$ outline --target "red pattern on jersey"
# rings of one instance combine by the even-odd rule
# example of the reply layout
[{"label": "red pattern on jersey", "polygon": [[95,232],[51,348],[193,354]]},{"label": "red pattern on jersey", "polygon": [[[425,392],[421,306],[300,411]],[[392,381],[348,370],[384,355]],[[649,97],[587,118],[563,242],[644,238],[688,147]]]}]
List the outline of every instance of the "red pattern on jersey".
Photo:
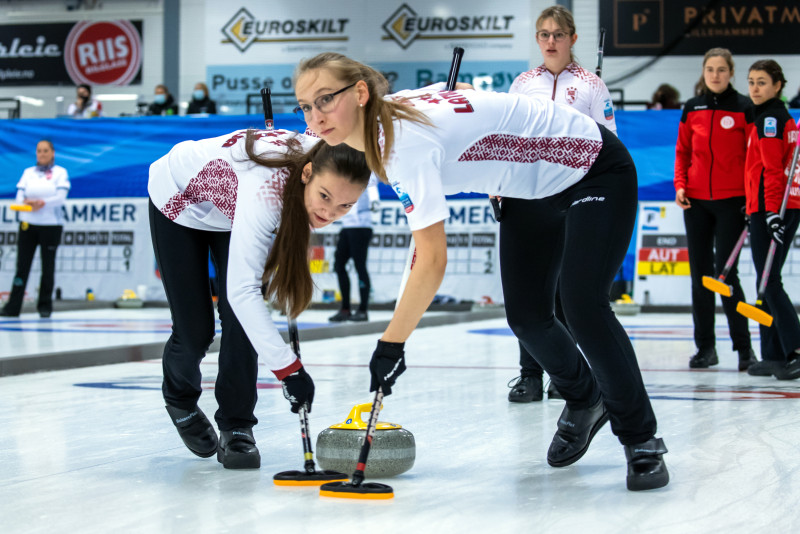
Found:
[{"label": "red pattern on jersey", "polygon": [[203,202],[209,201],[230,220],[233,221],[237,194],[238,179],[231,165],[223,159],[215,159],[206,164],[198,174],[190,180],[184,191],[176,194],[168,200],[160,211],[173,222],[189,206]]},{"label": "red pattern on jersey", "polygon": [[600,78],[595,74],[585,69],[577,64],[573,62],[568,65],[565,69],[576,77],[583,80],[595,89],[599,88],[600,82]]},{"label": "red pattern on jersey", "polygon": [[283,194],[286,180],[289,175],[289,171],[284,168],[278,170],[265,179],[264,183],[260,187],[257,192],[257,197],[259,201],[264,203],[270,210],[281,210]]},{"label": "red pattern on jersey", "polygon": [[458,161],[506,161],[522,163],[534,163],[540,161],[544,161],[586,171],[590,168],[596,159],[602,147],[602,141],[568,137],[554,138],[542,137],[526,138],[505,134],[491,134],[482,138],[472,145],[459,157]]}]

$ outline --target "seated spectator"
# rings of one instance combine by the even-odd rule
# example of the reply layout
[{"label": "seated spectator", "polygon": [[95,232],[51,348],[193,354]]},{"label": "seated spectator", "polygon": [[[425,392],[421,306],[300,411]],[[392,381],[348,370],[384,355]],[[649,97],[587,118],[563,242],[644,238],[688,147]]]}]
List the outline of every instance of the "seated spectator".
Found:
[{"label": "seated spectator", "polygon": [[164,84],[160,84],[155,87],[153,102],[148,106],[147,115],[178,115],[178,107],[173,97],[169,92],[168,88]]},{"label": "seated spectator", "polygon": [[653,94],[651,103],[648,105],[648,109],[660,110],[661,109],[681,109],[680,99],[680,95],[677,89],[667,83],[661,84]]},{"label": "seated spectator", "polygon": [[76,90],[77,97],[75,102],[70,104],[67,112],[69,116],[76,118],[89,118],[102,116],[102,104],[91,96],[93,91],[90,86],[86,84],[79,84]]},{"label": "seated spectator", "polygon": [[206,83],[198,82],[194,87],[191,100],[188,107],[187,114],[216,114],[216,103],[210,99],[208,89]]}]

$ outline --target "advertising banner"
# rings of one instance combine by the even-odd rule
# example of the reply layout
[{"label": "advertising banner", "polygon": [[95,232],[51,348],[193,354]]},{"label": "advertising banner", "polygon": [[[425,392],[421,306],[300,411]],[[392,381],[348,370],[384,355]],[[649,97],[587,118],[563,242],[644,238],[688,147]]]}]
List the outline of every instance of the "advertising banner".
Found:
[{"label": "advertising banner", "polygon": [[457,45],[466,49],[458,79],[492,90],[507,90],[515,77],[529,68],[529,50],[531,37],[529,1],[514,0],[500,4],[489,4],[475,0],[463,0],[457,12],[445,2],[344,0],[336,3],[325,2],[265,4],[251,0],[243,0],[237,4],[206,2],[206,40],[207,84],[218,103],[229,107],[232,113],[246,113],[247,95],[255,95],[264,86],[270,87],[276,112],[289,112],[294,105],[292,75],[298,62],[322,52],[337,52],[366,63],[384,73],[391,85],[391,91],[418,87],[446,80],[453,49]]},{"label": "advertising banner", "polygon": [[0,85],[75,85],[83,83],[91,85],[112,85],[123,86],[141,83],[142,47],[142,20],[118,20],[114,21],[86,21],[68,23],[0,25]]},{"label": "advertising banner", "polygon": [[606,56],[702,55],[712,47],[726,47],[735,55],[740,54],[772,56],[782,54],[800,54],[800,41],[796,37],[800,29],[800,4],[795,0],[720,0],[712,2],[705,0],[599,0],[600,26],[609,30],[609,37],[605,42],[604,52]]}]

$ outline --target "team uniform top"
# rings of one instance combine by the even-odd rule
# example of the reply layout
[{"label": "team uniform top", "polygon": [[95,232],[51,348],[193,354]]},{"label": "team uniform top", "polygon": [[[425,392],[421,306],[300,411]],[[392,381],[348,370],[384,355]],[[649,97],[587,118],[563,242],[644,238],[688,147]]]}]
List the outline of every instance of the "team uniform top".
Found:
[{"label": "team uniform top", "polygon": [[[227,288],[230,305],[259,356],[273,372],[285,369],[296,362],[297,357],[283,340],[273,322],[261,294],[262,274],[279,225],[283,203],[282,194],[288,171],[260,166],[248,159],[244,147],[245,130],[214,138],[179,143],[167,154],[151,165],[148,192],[153,203],[167,218],[180,225],[206,231],[231,231]],[[320,140],[283,130],[257,132],[259,138],[255,145],[255,153],[273,153],[277,156],[286,152],[287,143],[293,138],[302,144],[304,153]]]},{"label": "team uniform top", "polygon": [[544,198],[561,192],[582,179],[597,158],[602,146],[601,133],[598,124],[587,116],[564,106],[557,106],[551,101],[514,94],[471,91],[433,91],[427,88],[400,92],[386,97],[406,102],[427,115],[435,126],[395,120],[395,141],[386,168],[388,180],[402,202],[411,231],[422,229],[450,217],[445,195],[470,192],[522,199]]},{"label": "team uniform top", "polygon": [[19,212],[19,219],[30,224],[46,226],[51,225],[63,225],[62,209],[71,185],[66,169],[58,165],[44,166],[37,166],[25,169],[17,185],[17,191],[15,203],[22,204],[26,199],[33,200],[43,200],[45,203],[43,207],[36,211],[26,212]]},{"label": "team uniform top", "polygon": [[744,172],[747,140],[753,121],[753,103],[730,86],[720,94],[711,93],[701,95],[688,100],[684,106],[679,126],[676,153],[674,181],[675,190],[684,189],[687,197],[702,200],[717,200],[745,195],[744,184]]},{"label": "team uniform top", "polygon": [[379,200],[379,194],[377,184],[377,179],[374,174],[370,176],[369,184],[367,188],[347,214],[340,219],[343,228],[372,228],[372,217],[371,206],[372,202]]},{"label": "team uniform top", "polygon": [[[798,140],[797,125],[780,99],[773,98],[755,107],[755,127],[750,131],[746,160],[745,186],[747,191],[746,208],[748,214],[761,211],[779,212],[786,187],[786,183],[794,148]],[[787,204],[787,209],[800,209],[800,187],[798,187],[798,174],[796,171]]]},{"label": "team uniform top", "polygon": [[616,125],[613,104],[608,90],[602,79],[595,74],[588,71],[574,62],[570,62],[560,74],[554,75],[543,65],[519,75],[514,81],[509,89],[509,93],[518,93],[551,100],[558,104],[566,105],[590,117],[616,134]]}]

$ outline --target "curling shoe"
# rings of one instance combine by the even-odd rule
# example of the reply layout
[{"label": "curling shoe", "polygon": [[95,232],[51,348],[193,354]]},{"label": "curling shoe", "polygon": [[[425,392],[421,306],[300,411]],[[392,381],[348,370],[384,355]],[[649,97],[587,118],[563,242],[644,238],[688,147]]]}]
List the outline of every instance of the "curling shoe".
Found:
[{"label": "curling shoe", "polygon": [[668,452],[661,438],[652,438],[648,441],[634,445],[625,445],[624,448],[628,464],[628,468],[626,481],[628,490],[633,491],[649,490],[664,487],[669,483],[669,474],[662,455]]},{"label": "curling shoe", "polygon": [[786,365],[777,369],[774,373],[775,378],[779,380],[794,380],[800,378],[800,355],[788,361]]},{"label": "curling shoe", "polygon": [[334,315],[328,318],[329,322],[343,322],[349,319],[351,315],[349,310],[341,309]]},{"label": "curling shoe", "polygon": [[221,431],[220,436],[219,447],[217,451],[217,459],[226,469],[256,469],[260,467],[260,454],[254,438],[252,428],[241,428],[228,431]]},{"label": "curling shoe", "polygon": [[719,361],[715,348],[700,349],[690,360],[689,367],[694,369],[699,368],[707,368],[714,365],[718,365]]},{"label": "curling shoe", "polygon": [[774,360],[761,360],[749,366],[747,370],[747,373],[752,376],[771,376],[785,365],[783,362]]},{"label": "curling shoe", "polygon": [[508,395],[508,401],[514,403],[528,403],[538,401],[542,401],[543,397],[543,393],[542,378],[535,376],[521,376],[511,380],[517,380],[513,385],[509,381],[509,386],[511,390]]},{"label": "curling shoe", "polygon": [[184,443],[191,452],[198,456],[205,458],[213,456],[217,449],[218,445],[218,438],[213,426],[200,408],[196,406],[189,410],[185,410],[168,405],[165,406]]},{"label": "curling shoe", "polygon": [[739,358],[738,367],[738,371],[747,371],[750,366],[754,364],[759,363],[752,348],[742,350],[738,351]]},{"label": "curling shoe", "polygon": [[368,315],[366,311],[357,310],[357,311],[349,316],[348,320],[354,322],[368,322]]},{"label": "curling shoe", "polygon": [[552,441],[547,454],[548,464],[554,467],[564,467],[572,464],[579,460],[586,452],[593,437],[608,420],[608,414],[601,397],[595,405],[589,408],[580,410],[570,409],[568,405],[564,407],[557,425],[558,429]]}]

